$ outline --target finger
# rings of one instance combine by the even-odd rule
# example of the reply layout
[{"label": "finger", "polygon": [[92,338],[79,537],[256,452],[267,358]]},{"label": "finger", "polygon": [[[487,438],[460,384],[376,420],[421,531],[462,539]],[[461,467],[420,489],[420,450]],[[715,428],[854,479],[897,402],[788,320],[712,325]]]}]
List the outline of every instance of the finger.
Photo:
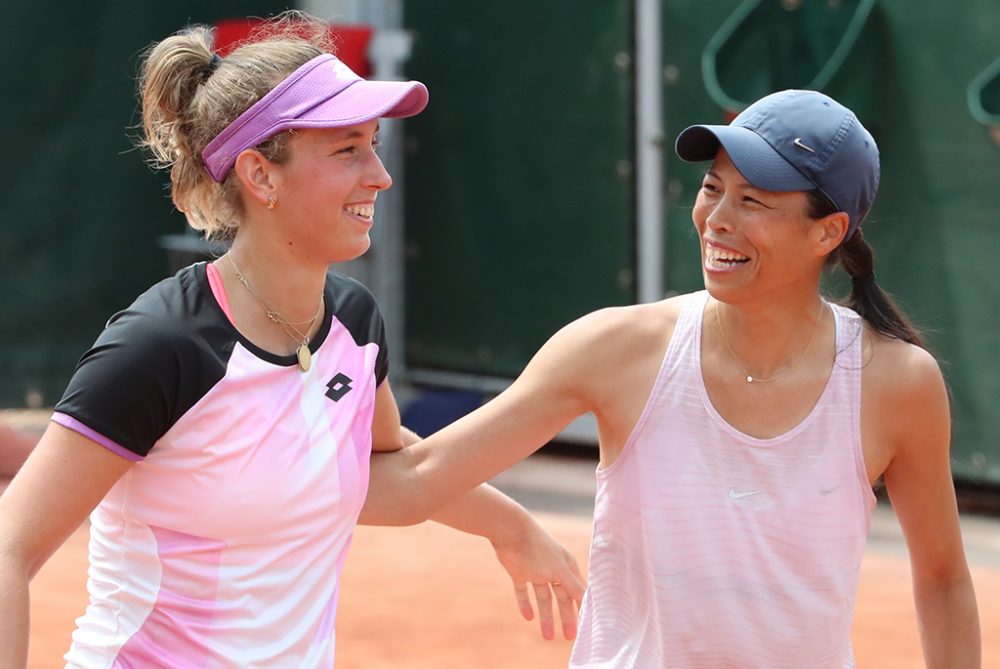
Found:
[{"label": "finger", "polygon": [[558,582],[565,590],[568,595],[573,599],[578,607],[582,604],[582,599],[584,595],[585,589],[584,579],[582,575],[577,562],[573,556],[567,552],[564,557],[568,567],[568,573],[562,573]]},{"label": "finger", "polygon": [[576,559],[569,553],[568,558],[570,563],[570,567],[574,575],[581,584],[582,584],[584,580],[584,576],[580,569],[579,565]]},{"label": "finger", "polygon": [[553,584],[552,588],[557,604],[562,625],[564,639],[571,640],[575,639],[577,630],[577,608],[574,600],[567,591],[567,589],[561,584]]},{"label": "finger", "polygon": [[582,603],[582,600],[585,593],[585,586],[582,580],[575,574],[571,574],[570,577],[563,581],[560,581],[559,587],[563,589],[568,598],[574,602],[578,608]]},{"label": "finger", "polygon": [[533,584],[542,636],[547,640],[551,640],[555,638],[553,617],[551,592],[548,583],[541,584]]},{"label": "finger", "polygon": [[534,618],[534,613],[532,605],[529,598],[526,585],[522,583],[522,584],[514,584],[514,591],[517,604],[522,616],[529,621]]}]

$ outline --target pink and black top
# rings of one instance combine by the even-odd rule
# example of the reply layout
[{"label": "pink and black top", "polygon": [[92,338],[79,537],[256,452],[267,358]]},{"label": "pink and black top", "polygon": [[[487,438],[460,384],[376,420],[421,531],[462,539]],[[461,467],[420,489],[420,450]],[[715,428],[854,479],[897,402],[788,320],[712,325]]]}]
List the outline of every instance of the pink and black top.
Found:
[{"label": "pink and black top", "polygon": [[276,356],[257,347],[238,332],[227,315],[221,282],[210,280],[210,265],[197,264],[154,286],[111,320],[91,350],[84,355],[52,419],[135,463],[91,515],[89,606],[78,622],[66,666],[87,669],[121,667],[331,667],[334,654],[334,627],[340,574],[367,489],[376,388],[387,376],[387,357],[383,323],[372,295],[359,283],[331,272],[326,282],[323,324],[309,345],[314,359],[309,372],[300,372],[294,356]]}]

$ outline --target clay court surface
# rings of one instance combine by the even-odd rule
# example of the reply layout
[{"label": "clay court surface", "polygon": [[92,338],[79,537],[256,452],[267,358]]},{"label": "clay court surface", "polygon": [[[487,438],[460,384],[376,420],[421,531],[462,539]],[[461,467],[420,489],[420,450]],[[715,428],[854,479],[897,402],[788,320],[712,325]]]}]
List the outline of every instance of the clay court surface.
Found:
[{"label": "clay court surface", "polygon": [[[519,618],[506,576],[496,562],[487,542],[429,523],[410,528],[359,528],[344,576],[338,624],[337,669],[449,669],[453,668],[510,669],[565,667],[570,650],[569,641],[543,641],[534,625]],[[854,630],[855,655],[861,669],[910,669],[922,666],[906,558],[891,511],[879,508],[863,566]],[[497,485],[521,501],[585,564],[589,539],[593,462],[580,458],[539,455],[496,480]],[[32,584],[32,632],[29,668],[52,669],[63,666],[61,656],[68,644],[74,620],[86,603],[85,586],[87,527],[80,528],[46,565]],[[964,515],[963,525],[979,601],[984,643],[984,667],[1000,667],[1000,520]]]}]

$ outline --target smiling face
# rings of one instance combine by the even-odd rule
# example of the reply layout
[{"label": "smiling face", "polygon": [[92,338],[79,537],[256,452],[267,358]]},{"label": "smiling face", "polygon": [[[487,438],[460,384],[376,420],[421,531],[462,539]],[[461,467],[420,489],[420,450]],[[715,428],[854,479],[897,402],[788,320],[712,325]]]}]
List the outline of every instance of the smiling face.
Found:
[{"label": "smiling face", "polygon": [[275,179],[278,208],[287,223],[289,245],[296,244],[302,257],[326,263],[347,261],[362,255],[370,246],[369,232],[373,224],[377,192],[391,187],[392,181],[376,152],[378,121],[374,120],[363,124],[348,127],[298,130],[289,141],[290,158],[286,163],[276,166]]},{"label": "smiling face", "polygon": [[724,150],[720,151],[704,177],[691,217],[700,236],[703,274],[706,287],[713,296],[728,302],[745,297],[779,294],[793,286],[803,286],[815,291],[818,285],[824,257],[829,251],[830,220],[824,219],[814,220],[807,215],[808,199],[804,192],[772,192],[755,188],[739,173]]}]

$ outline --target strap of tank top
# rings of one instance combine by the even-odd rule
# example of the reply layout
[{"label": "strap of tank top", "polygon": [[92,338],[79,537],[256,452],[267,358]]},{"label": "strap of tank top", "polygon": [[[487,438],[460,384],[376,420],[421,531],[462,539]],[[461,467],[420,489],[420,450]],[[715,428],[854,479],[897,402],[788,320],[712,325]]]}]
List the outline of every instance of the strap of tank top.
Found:
[{"label": "strap of tank top", "polygon": [[700,344],[703,316],[709,297],[708,291],[703,290],[691,294],[684,304],[676,326],[674,336],[682,335],[684,346],[696,346],[700,351]]},{"label": "strap of tank top", "polygon": [[863,319],[853,311],[845,307],[831,303],[830,304],[835,316],[837,325],[836,346],[837,366],[847,370],[860,370],[862,363],[862,343]]},{"label": "strap of tank top", "polygon": [[666,352],[660,374],[662,376],[664,369],[675,369],[680,362],[696,360],[699,355],[701,323],[703,311],[708,298],[708,292],[703,290],[689,294],[683,303]]}]

